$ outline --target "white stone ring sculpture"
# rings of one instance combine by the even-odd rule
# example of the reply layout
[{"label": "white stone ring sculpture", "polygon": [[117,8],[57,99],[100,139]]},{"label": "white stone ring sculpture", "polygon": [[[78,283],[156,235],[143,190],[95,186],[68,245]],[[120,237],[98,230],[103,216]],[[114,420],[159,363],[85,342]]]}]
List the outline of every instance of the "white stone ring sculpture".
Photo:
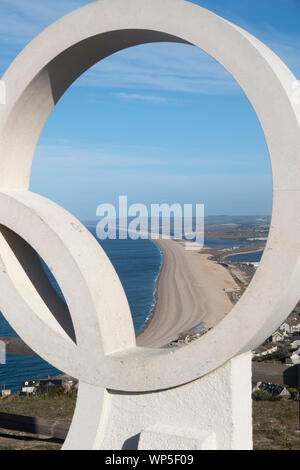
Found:
[{"label": "white stone ring sculpture", "polygon": [[[13,328],[34,351],[56,367],[79,379],[81,389],[100,388],[128,392],[154,391],[172,388],[192,381],[217,368],[233,357],[256,347],[278,327],[299,300],[300,268],[299,258],[300,246],[300,106],[293,103],[292,98],[295,77],[275,54],[249,33],[199,6],[180,0],[101,0],[87,5],[65,16],[38,35],[14,61],[2,78],[6,85],[8,103],[1,108],[0,123],[0,221],[2,225],[0,245],[0,308]],[[113,53],[139,44],[170,41],[194,45],[211,55],[233,76],[248,97],[262,125],[270,154],[273,176],[273,211],[269,237],[259,268],[246,292],[225,319],[203,337],[184,348],[155,350],[137,347],[129,306],[121,284],[110,262],[98,243],[81,223],[56,204],[28,190],[32,160],[41,131],[53,108],[64,93],[79,76],[97,62]],[[67,309],[43,277],[36,253],[40,255],[50,268],[58,282],[68,305]]]}]

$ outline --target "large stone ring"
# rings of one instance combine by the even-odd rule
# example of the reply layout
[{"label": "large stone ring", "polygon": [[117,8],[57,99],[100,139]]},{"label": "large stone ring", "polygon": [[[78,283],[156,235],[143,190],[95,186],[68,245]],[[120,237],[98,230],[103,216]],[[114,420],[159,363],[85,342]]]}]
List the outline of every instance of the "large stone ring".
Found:
[{"label": "large stone ring", "polygon": [[[292,95],[295,78],[279,58],[258,40],[247,32],[203,8],[181,0],[100,0],[74,11],[53,24],[35,38],[14,61],[3,77],[7,91],[7,104],[1,109],[0,124],[0,222],[2,226],[0,244],[0,307],[13,328],[33,350],[56,367],[90,385],[121,391],[137,392],[162,390],[190,382],[217,368],[236,355],[256,347],[278,327],[299,300],[300,270],[299,256],[300,248],[300,106],[292,102]],[[270,155],[273,174],[273,211],[269,237],[259,268],[247,290],[225,319],[203,337],[184,348],[155,350],[137,347],[129,307],[121,284],[110,262],[97,242],[79,221],[56,204],[28,190],[32,160],[41,131],[49,115],[62,95],[80,75],[97,62],[115,52],[140,44],[166,41],[179,42],[199,47],[216,59],[233,76],[247,96],[255,110],[264,132]],[[38,254],[47,263],[59,283],[68,307],[63,306],[42,275],[38,261]]]}]

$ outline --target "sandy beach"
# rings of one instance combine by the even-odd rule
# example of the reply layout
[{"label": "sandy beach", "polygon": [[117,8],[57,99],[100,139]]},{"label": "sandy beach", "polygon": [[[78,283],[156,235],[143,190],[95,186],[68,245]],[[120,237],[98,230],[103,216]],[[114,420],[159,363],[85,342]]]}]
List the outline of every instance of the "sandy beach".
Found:
[{"label": "sandy beach", "polygon": [[162,347],[177,338],[179,334],[191,328],[201,322],[205,322],[207,328],[215,326],[232,309],[232,304],[225,290],[234,290],[239,288],[226,268],[208,259],[209,254],[185,250],[184,243],[176,241],[159,239],[155,241],[159,247],[162,254],[163,263],[157,285],[156,298],[156,304],[152,315],[143,331],[137,337],[137,345],[148,347]]}]

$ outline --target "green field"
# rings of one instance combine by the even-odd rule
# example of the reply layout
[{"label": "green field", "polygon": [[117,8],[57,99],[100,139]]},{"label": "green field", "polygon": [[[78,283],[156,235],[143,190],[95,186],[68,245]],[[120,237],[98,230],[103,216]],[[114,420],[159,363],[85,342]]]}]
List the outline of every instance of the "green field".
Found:
[{"label": "green field", "polygon": [[[254,441],[254,449],[259,450],[300,450],[300,434],[298,424],[298,419],[299,413],[298,402],[292,401],[280,401],[270,402],[262,401],[260,402],[253,402],[253,419]],[[57,394],[53,396],[27,397],[13,396],[4,399],[0,399],[0,412],[20,414],[53,420],[71,421],[76,403],[76,395]],[[61,442],[46,438],[42,436],[36,436],[13,431],[8,431],[0,428],[0,450],[59,450],[62,444]]]},{"label": "green field", "polygon": [[254,449],[259,450],[300,450],[299,414],[299,406],[298,402],[292,401],[262,401],[258,402],[253,402],[253,425]]}]

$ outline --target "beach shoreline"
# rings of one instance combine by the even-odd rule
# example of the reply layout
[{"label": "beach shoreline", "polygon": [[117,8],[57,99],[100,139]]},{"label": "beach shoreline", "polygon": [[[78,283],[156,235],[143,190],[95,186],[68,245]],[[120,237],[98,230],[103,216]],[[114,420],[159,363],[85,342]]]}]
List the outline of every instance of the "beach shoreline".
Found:
[{"label": "beach shoreline", "polygon": [[157,241],[155,240],[150,240],[156,245],[160,252],[161,258],[161,262],[158,275],[157,276],[155,282],[155,289],[153,294],[154,298],[154,303],[149,314],[148,315],[144,324],[142,328],[139,332],[136,337],[137,338],[144,333],[146,329],[150,326],[151,321],[152,321],[155,314],[157,307],[158,298],[159,286],[160,279],[162,272],[164,260],[164,255],[159,245],[155,243]]},{"label": "beach shoreline", "polygon": [[226,259],[230,257],[234,257],[236,256],[249,254],[256,253],[263,253],[263,249],[261,248],[257,249],[250,250],[237,252],[227,254],[224,256],[224,260],[228,260]]},{"label": "beach shoreline", "polygon": [[203,322],[207,328],[213,327],[226,316],[233,306],[227,294],[227,290],[237,290],[238,286],[225,268],[209,259],[210,254],[196,251],[185,250],[184,242],[170,239],[152,240],[159,248],[162,258],[161,268],[156,283],[155,304],[142,331],[137,336],[137,345],[147,347],[163,347],[178,337],[179,334]]}]

